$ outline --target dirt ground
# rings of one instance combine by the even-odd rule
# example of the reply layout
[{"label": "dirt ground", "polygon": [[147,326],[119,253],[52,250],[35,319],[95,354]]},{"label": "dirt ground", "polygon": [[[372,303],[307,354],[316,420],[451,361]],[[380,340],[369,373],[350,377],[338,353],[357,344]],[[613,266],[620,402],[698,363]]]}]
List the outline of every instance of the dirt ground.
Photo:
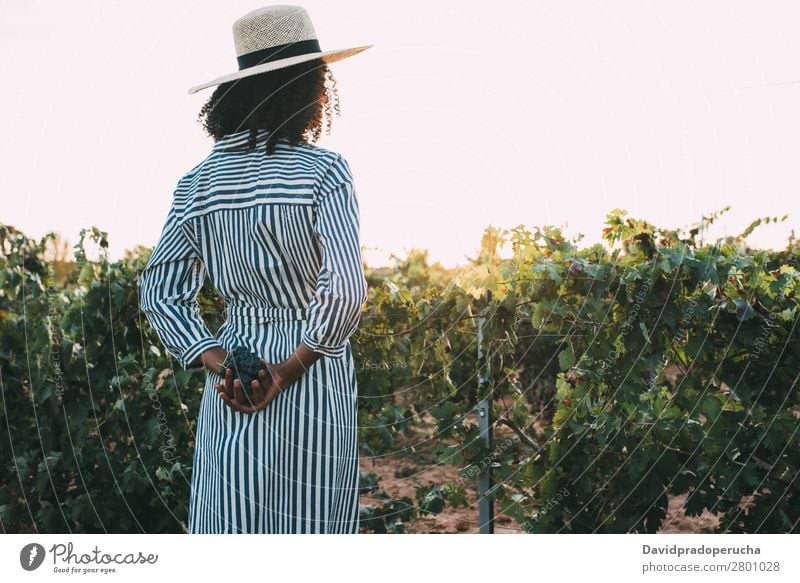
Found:
[{"label": "dirt ground", "polygon": [[[458,468],[437,463],[433,448],[434,419],[425,419],[417,426],[412,434],[399,440],[396,448],[398,452],[378,457],[361,459],[361,471],[374,473],[380,477],[379,488],[396,499],[406,496],[414,500],[416,487],[451,483],[457,479]],[[469,507],[454,509],[447,505],[441,514],[433,516],[429,515],[418,518],[413,524],[406,525],[409,533],[477,533],[479,524],[477,497],[475,491],[467,487]],[[685,496],[677,497],[671,496],[667,515],[659,532],[666,533],[710,533],[718,524],[719,518],[706,511],[699,517],[687,517],[682,509]],[[495,534],[523,533],[519,525],[512,517],[497,513],[495,520]],[[361,505],[381,505],[381,500],[362,494]],[[495,441],[502,439],[509,430],[504,427],[495,429]]]}]

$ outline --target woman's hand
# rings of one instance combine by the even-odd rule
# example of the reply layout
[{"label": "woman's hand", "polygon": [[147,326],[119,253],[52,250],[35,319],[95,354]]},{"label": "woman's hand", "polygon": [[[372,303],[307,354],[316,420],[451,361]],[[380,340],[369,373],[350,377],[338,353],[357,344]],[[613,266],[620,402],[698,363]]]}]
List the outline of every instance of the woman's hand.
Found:
[{"label": "woman's hand", "polygon": [[205,350],[199,358],[199,362],[196,364],[200,364],[210,371],[215,373],[219,373],[221,365],[223,364],[227,357],[227,352],[221,347]]},{"label": "woman's hand", "polygon": [[[301,342],[290,358],[281,363],[272,365],[261,359],[270,372],[270,377],[263,370],[259,374],[259,381],[253,380],[250,395],[245,392],[239,379],[233,379],[233,373],[230,369],[226,369],[223,383],[216,383],[215,387],[223,401],[234,410],[244,413],[254,413],[265,408],[284,390],[298,381],[322,355],[311,350]],[[204,358],[204,362],[216,362],[217,354],[211,351],[208,358]]]},{"label": "woman's hand", "polygon": [[258,380],[253,380],[249,396],[245,391],[240,380],[234,378],[232,369],[226,369],[223,383],[216,383],[215,387],[223,401],[234,410],[243,413],[251,414],[264,409],[285,389],[286,385],[278,367],[268,365],[262,358],[262,361],[270,372],[268,376],[264,370],[259,372]]}]

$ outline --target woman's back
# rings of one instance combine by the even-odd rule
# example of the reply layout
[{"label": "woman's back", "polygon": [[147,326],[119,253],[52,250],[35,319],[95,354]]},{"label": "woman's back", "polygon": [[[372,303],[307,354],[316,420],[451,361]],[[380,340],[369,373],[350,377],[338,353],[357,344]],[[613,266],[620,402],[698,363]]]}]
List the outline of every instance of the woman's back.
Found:
[{"label": "woman's back", "polygon": [[[327,170],[335,164],[340,174],[344,167],[342,157],[331,151],[306,144],[294,145],[280,140],[273,155],[266,156],[262,147],[238,152],[246,145],[249,133],[245,131],[226,137],[216,143],[210,155],[180,181],[175,193],[176,211],[195,243],[213,284],[224,299],[233,305],[290,308],[305,308],[313,296],[321,258],[314,231],[317,207]],[[352,176],[339,176],[344,181],[352,181]]]},{"label": "woman's back", "polygon": [[210,335],[200,322],[192,299],[207,272],[217,292],[225,300],[229,317],[262,316],[275,319],[305,321],[303,339],[309,347],[332,356],[342,356],[346,339],[355,329],[367,293],[360,255],[358,203],[348,162],[339,154],[317,146],[278,140],[274,153],[267,155],[261,146],[268,132],[263,130],[257,133],[255,148],[249,147],[249,130],[231,134],[217,141],[208,157],[179,180],[164,230],[142,278],[142,308],[162,333],[164,343],[178,355],[195,346],[185,358],[193,358]]}]

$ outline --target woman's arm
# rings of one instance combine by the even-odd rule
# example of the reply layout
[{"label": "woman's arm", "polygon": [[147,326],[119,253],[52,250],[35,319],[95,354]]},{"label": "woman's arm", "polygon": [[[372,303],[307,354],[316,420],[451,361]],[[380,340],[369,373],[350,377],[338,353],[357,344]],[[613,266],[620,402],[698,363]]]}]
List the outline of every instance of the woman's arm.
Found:
[{"label": "woman's arm", "polygon": [[148,320],[167,349],[178,361],[184,370],[189,370],[198,364],[200,355],[211,349],[221,349],[221,345],[205,324],[200,314],[196,296],[202,286],[205,275],[205,267],[192,240],[179,221],[173,198],[161,235],[141,276],[140,305]]},{"label": "woman's arm", "polygon": [[311,350],[332,358],[342,358],[345,354],[349,339],[357,329],[363,305],[367,298],[367,284],[364,273],[360,245],[360,220],[358,200],[351,171],[347,162],[341,155],[337,156],[324,177],[318,196],[317,215],[314,228],[321,253],[321,262],[314,295],[309,303],[307,325],[302,337],[302,343]]}]

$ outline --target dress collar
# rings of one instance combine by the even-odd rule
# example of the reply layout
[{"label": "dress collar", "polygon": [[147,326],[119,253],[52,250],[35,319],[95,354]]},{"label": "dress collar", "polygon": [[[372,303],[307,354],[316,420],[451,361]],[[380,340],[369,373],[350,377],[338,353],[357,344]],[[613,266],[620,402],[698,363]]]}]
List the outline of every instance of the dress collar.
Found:
[{"label": "dress collar", "polygon": [[[213,151],[228,150],[235,150],[240,151],[247,147],[249,141],[250,129],[224,135],[213,146]],[[256,147],[264,145],[269,131],[265,129],[259,129],[256,136]]]}]

